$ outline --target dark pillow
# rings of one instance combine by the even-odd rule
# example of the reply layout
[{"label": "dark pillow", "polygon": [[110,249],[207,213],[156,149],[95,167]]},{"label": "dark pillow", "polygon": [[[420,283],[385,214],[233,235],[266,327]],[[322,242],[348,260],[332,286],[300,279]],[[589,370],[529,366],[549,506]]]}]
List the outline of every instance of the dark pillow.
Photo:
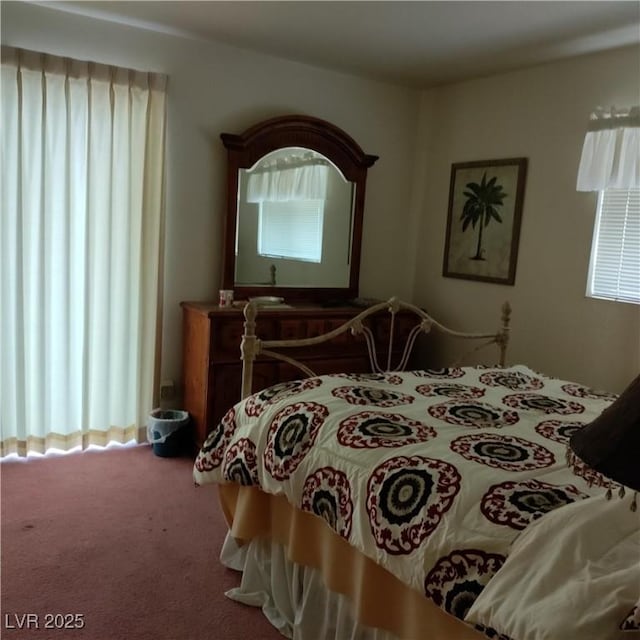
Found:
[{"label": "dark pillow", "polygon": [[586,464],[611,480],[640,492],[640,409],[640,374],[629,385],[617,399],[589,424],[571,437],[569,445],[572,451]]}]

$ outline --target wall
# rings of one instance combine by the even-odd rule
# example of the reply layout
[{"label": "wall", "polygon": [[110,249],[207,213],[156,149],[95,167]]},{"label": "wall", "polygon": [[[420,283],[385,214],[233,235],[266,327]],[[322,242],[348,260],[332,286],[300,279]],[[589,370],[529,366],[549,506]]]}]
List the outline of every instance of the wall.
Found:
[{"label": "wall", "polygon": [[[640,370],[640,306],[589,299],[584,295],[596,198],[594,194],[575,192],[575,177],[588,113],[597,105],[627,105],[638,102],[640,67],[637,47],[617,50],[422,92],[416,92],[221,45],[140,30],[23,3],[2,2],[2,43],[170,74],[164,303],[161,378],[179,379],[181,372],[181,300],[214,299],[219,286],[222,219],[225,203],[225,159],[220,132],[238,133],[261,119],[287,113],[304,113],[330,120],[355,138],[365,152],[381,156],[368,175],[361,275],[361,295],[410,297],[443,320],[465,329],[496,326],[501,302],[509,298],[514,308],[510,361],[522,362],[547,373],[618,391]],[[451,162],[519,156],[529,158],[516,283],[511,287],[441,277]]]},{"label": "wall", "polygon": [[369,296],[409,295],[412,270],[406,259],[410,188],[418,112],[418,93],[412,90],[358,78],[218,44],[137,29],[25,3],[2,2],[2,43],[77,58],[166,73],[170,75],[167,144],[168,151],[164,296],[161,379],[181,379],[181,300],[215,300],[220,283],[223,212],[225,208],[226,156],[218,134],[223,132],[238,133],[264,119],[290,113],[308,114],[330,121],[350,134],[367,153],[381,156],[368,173],[361,269],[361,295]]},{"label": "wall", "polygon": [[[413,298],[437,316],[465,330],[498,326],[500,304],[508,299],[513,307],[513,330],[509,358],[512,363],[525,363],[533,368],[555,376],[618,392],[640,371],[640,306],[585,298],[586,282],[597,194],[575,192],[577,169],[589,113],[597,106],[629,106],[637,103],[640,92],[640,58],[637,46],[535,67],[530,69],[452,85],[421,93],[420,154],[419,159],[421,192],[414,196],[413,224],[417,226],[416,266]],[[457,162],[517,157],[529,158],[515,286],[443,278],[442,271],[451,163]]]}]

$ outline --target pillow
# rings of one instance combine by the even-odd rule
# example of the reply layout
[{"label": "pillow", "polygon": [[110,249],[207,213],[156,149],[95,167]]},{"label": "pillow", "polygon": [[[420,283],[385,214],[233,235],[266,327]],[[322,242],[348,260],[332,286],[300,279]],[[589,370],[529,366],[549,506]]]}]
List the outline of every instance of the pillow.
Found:
[{"label": "pillow", "polygon": [[570,448],[584,463],[609,479],[640,492],[640,465],[637,457],[640,450],[640,374],[627,387],[618,398],[599,415],[596,419],[573,435],[570,440]]},{"label": "pillow", "polygon": [[505,562],[472,605],[465,621],[493,628],[498,632],[519,640],[621,640],[621,623],[638,600],[640,585],[640,514],[629,509],[630,498],[611,501],[600,495],[566,505],[546,514],[526,528],[515,541]]}]

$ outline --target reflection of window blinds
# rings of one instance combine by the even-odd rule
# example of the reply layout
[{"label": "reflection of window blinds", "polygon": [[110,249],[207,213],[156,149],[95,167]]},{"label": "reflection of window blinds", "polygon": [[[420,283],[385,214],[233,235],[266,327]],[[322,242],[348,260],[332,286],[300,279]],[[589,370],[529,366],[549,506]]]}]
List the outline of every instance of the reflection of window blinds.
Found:
[{"label": "reflection of window blinds", "polygon": [[317,199],[276,202],[270,201],[263,201],[260,205],[260,213],[258,239],[258,251],[260,255],[293,259],[319,263],[322,257],[322,245],[324,200]]},{"label": "reflection of window blinds", "polygon": [[640,189],[608,189],[600,192],[599,203],[593,242],[587,295],[595,297],[630,302],[640,303]]}]

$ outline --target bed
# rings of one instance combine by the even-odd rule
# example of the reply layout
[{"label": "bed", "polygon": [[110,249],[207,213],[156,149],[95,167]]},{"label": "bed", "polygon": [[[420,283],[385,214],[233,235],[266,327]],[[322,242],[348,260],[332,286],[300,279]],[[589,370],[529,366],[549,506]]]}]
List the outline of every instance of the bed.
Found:
[{"label": "bed", "polygon": [[[242,585],[227,595],[242,602],[260,607],[284,636],[300,640],[476,640],[485,637],[507,640],[592,640],[627,639],[640,634],[640,530],[633,491],[615,500],[606,500],[607,479],[576,461],[571,468],[566,461],[568,439],[614,403],[616,396],[543,375],[523,365],[506,366],[510,310],[505,304],[499,329],[488,334],[451,331],[416,306],[393,299],[368,308],[348,323],[326,335],[294,341],[261,341],[255,333],[256,304],[247,305],[241,351],[243,360],[243,398],[212,431],[194,461],[195,484],[216,483],[229,530],[221,556],[226,565],[242,571]],[[371,374],[340,373],[320,376],[284,352],[315,347],[347,330],[363,336],[370,350]],[[465,366],[463,360],[445,368],[404,371],[418,335],[438,332],[478,345],[499,347],[498,364]],[[367,317],[389,311],[392,325],[397,312],[416,314],[416,324],[398,363],[379,358],[374,336],[368,334]],[[258,355],[278,358],[301,368],[301,378],[251,393],[252,364]]]}]

